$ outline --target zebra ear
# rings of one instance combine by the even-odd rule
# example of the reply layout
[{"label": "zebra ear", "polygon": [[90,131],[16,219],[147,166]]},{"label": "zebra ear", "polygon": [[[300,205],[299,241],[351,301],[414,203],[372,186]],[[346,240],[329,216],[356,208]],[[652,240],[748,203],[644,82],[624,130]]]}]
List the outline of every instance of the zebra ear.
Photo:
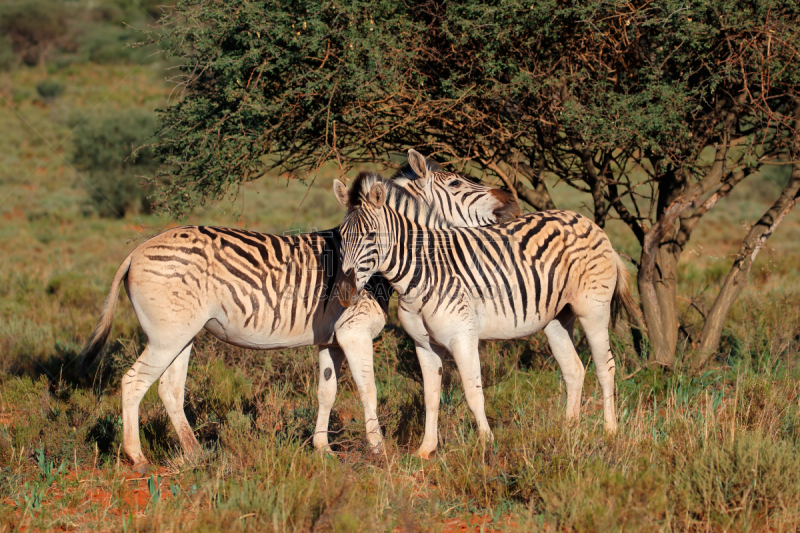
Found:
[{"label": "zebra ear", "polygon": [[410,166],[414,173],[419,177],[417,181],[421,188],[427,191],[432,183],[430,171],[425,157],[413,149],[409,149],[408,154],[408,158]]},{"label": "zebra ear", "polygon": [[379,183],[375,183],[372,187],[369,192],[369,200],[371,204],[374,208],[380,208],[385,204],[386,194],[383,185]]},{"label": "zebra ear", "polygon": [[344,183],[337,179],[335,179],[333,183],[333,190],[336,197],[342,206],[349,209],[349,193],[347,187]]}]

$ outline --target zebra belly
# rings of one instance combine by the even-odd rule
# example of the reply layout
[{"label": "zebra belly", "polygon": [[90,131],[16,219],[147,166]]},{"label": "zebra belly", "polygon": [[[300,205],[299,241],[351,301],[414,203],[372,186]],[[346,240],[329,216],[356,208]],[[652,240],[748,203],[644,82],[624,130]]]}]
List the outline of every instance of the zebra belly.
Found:
[{"label": "zebra belly", "polygon": [[454,305],[455,312],[450,314],[427,311],[424,307],[418,306],[417,309],[425,326],[425,333],[438,344],[448,347],[454,338],[468,337],[484,340],[506,340],[529,336],[543,329],[554,317],[535,314],[524,316],[516,316],[509,311],[510,307],[499,306],[496,310],[494,304],[487,302],[477,302],[468,295],[464,293],[462,300],[465,305]]},{"label": "zebra belly", "polygon": [[519,316],[515,318],[513,314],[494,313],[494,309],[484,309],[479,322],[479,330],[478,335],[481,340],[507,340],[514,339],[531,335],[543,329],[553,318],[548,316],[542,317],[538,315],[523,317]]},{"label": "zebra belly", "polygon": [[317,344],[313,328],[306,328],[285,333],[274,331],[254,331],[242,328],[240,323],[223,321],[214,318],[205,323],[205,329],[224,342],[245,348],[258,349],[272,349],[300,347]]},{"label": "zebra belly", "polygon": [[280,349],[325,344],[336,344],[336,331],[357,329],[367,331],[372,339],[379,334],[385,324],[386,317],[378,302],[364,291],[357,305],[345,309],[335,301],[329,301],[327,306],[323,305],[317,306],[307,323],[296,324],[294,328],[263,328],[258,331],[244,325],[246,320],[229,320],[225,317],[213,318],[206,323],[205,328],[221,340],[240,347],[258,349]]}]

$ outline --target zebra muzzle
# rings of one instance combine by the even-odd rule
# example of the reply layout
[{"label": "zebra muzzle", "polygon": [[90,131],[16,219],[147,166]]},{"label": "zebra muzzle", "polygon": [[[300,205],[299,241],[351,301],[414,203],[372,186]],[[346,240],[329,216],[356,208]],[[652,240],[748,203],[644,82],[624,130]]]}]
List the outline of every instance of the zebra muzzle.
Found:
[{"label": "zebra muzzle", "polygon": [[351,268],[343,273],[337,284],[335,293],[343,307],[350,307],[358,301],[358,294],[355,270]]},{"label": "zebra muzzle", "polygon": [[498,223],[507,222],[515,219],[521,215],[521,210],[514,196],[507,192],[500,190],[494,190],[490,193],[497,199],[504,204],[493,211]]}]

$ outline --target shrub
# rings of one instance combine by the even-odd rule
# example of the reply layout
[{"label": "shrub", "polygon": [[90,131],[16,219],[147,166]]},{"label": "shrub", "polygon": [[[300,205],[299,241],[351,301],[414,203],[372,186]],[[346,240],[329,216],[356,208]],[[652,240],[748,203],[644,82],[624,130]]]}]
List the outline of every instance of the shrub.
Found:
[{"label": "shrub", "polygon": [[34,1],[13,2],[4,6],[0,11],[0,33],[6,35],[10,41],[14,52],[27,64],[32,66],[43,63],[49,54],[58,50],[74,51],[76,45],[70,35],[68,21],[68,11],[62,2]]},{"label": "shrub", "polygon": [[153,49],[135,48],[128,45],[142,40],[142,36],[133,30],[108,24],[97,24],[80,39],[81,51],[82,55],[92,62],[102,64],[116,64],[125,62],[134,63],[140,63],[154,60]]},{"label": "shrub", "polygon": [[0,35],[0,71],[10,70],[16,64],[16,57],[13,51],[12,39],[7,35]]},{"label": "shrub", "polygon": [[37,92],[42,99],[46,101],[54,100],[63,93],[65,86],[60,82],[51,79],[47,79],[37,83],[36,88]]},{"label": "shrub", "polygon": [[155,166],[150,148],[137,149],[151,138],[157,127],[157,119],[153,113],[139,110],[129,110],[124,112],[90,119],[82,123],[76,128],[72,159],[76,167],[88,173],[86,183],[91,203],[96,211],[103,216],[122,217],[128,211],[150,211],[149,189],[141,184],[141,175],[150,171]]}]

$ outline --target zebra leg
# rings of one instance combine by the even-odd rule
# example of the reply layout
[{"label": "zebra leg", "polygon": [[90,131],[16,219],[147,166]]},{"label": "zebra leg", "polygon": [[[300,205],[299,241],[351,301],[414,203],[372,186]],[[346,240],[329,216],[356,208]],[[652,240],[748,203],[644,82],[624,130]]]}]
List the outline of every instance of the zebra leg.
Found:
[{"label": "zebra leg", "polygon": [[593,359],[603,395],[603,401],[605,425],[605,429],[612,434],[617,428],[617,422],[615,412],[615,364],[613,356],[610,350],[609,334],[608,329],[610,317],[610,312],[608,306],[604,308],[597,308],[591,315],[579,317],[591,349]]},{"label": "zebra leg", "polygon": [[373,335],[369,328],[355,328],[337,331],[337,340],[343,350],[362,402],[365,418],[367,439],[374,454],[382,452],[383,440],[377,413],[377,391],[375,383],[373,349],[372,339]]},{"label": "zebra leg", "polygon": [[424,346],[415,342],[416,352],[421,369],[423,381],[425,410],[425,429],[422,443],[416,454],[423,459],[430,459],[438,446],[438,420],[441,386],[443,370],[443,359],[444,349],[437,346]]},{"label": "zebra leg", "polygon": [[175,359],[177,354],[182,353],[189,346],[183,345],[176,348],[169,346],[157,346],[150,341],[141,355],[134,364],[123,377],[121,387],[121,395],[123,427],[123,449],[134,464],[133,468],[136,472],[144,473],[149,469],[149,464],[141,449],[139,433],[139,405],[143,397],[153,383],[159,378]]},{"label": "zebra leg", "polygon": [[159,395],[164,405],[179,439],[183,452],[190,455],[200,451],[200,446],[186,417],[184,409],[185,387],[192,344],[189,344],[178,356],[161,376],[158,389]]},{"label": "zebra leg", "polygon": [[560,314],[543,329],[548,339],[553,355],[560,367],[567,391],[567,404],[566,415],[567,419],[578,419],[580,410],[582,389],[585,376],[585,369],[576,351],[573,340],[573,334],[575,315],[570,308],[566,307]]},{"label": "zebra leg", "polygon": [[480,362],[477,339],[458,339],[451,343],[452,352],[464,387],[467,402],[476,420],[480,434],[484,438],[488,438],[489,442],[494,439],[485,414],[485,402],[482,384]]},{"label": "zebra leg", "polygon": [[319,369],[318,400],[319,408],[313,443],[315,448],[330,452],[328,433],[330,414],[335,398],[338,379],[341,374],[341,365],[344,359],[344,352],[337,346],[319,346]]}]

